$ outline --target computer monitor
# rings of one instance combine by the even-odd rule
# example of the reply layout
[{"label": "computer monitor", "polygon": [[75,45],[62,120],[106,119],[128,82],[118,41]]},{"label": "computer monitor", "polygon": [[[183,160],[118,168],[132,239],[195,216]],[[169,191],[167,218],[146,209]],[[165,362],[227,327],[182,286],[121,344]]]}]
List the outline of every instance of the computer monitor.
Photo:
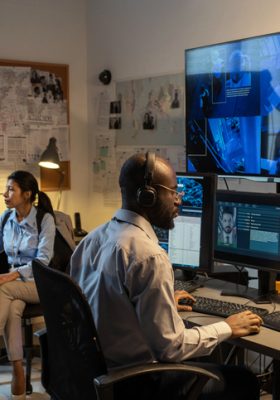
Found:
[{"label": "computer monitor", "polygon": [[184,192],[179,212],[179,216],[174,219],[175,227],[171,230],[165,230],[154,227],[156,233],[160,244],[167,252],[174,269],[182,269],[186,278],[192,279],[197,272],[210,272],[211,270],[213,255],[213,233],[212,233],[214,218],[213,214],[215,201],[215,196],[217,181],[216,176],[212,174],[191,174],[177,173],[177,185],[180,190]]},{"label": "computer monitor", "polygon": [[270,34],[185,50],[186,115],[187,172],[212,172],[222,176],[254,176],[271,178],[280,177],[280,33]]},{"label": "computer monitor", "polygon": [[[252,290],[242,289],[242,295],[249,298],[253,297],[258,302],[264,302],[261,299],[274,290],[274,282],[277,273],[280,273],[280,195],[273,193],[258,193],[218,190],[216,197],[214,260],[221,261],[227,264],[232,264],[259,269],[259,289],[258,293]],[[233,293],[229,294],[241,295],[241,292]]]}]

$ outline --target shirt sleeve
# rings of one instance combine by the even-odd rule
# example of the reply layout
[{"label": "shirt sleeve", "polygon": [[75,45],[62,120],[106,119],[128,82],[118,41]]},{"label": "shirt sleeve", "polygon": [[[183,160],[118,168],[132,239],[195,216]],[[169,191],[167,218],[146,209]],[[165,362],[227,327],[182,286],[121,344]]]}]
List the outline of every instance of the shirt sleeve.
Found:
[{"label": "shirt sleeve", "polygon": [[[43,263],[43,264],[48,265],[53,257],[54,246],[55,234],[55,226],[54,219],[52,215],[46,212],[42,220],[41,227],[41,231],[39,237],[37,252],[35,258]],[[32,261],[29,261],[26,265],[22,265],[17,269],[20,275],[21,279],[25,281],[33,277],[32,268]]]},{"label": "shirt sleeve", "polygon": [[179,362],[194,357],[210,354],[218,343],[230,337],[232,333],[231,329],[228,324],[224,321],[205,326],[186,329],[182,319],[178,313],[174,297],[174,290],[173,271],[167,256],[163,253],[152,257],[139,264],[137,262],[130,266],[127,275],[127,286],[129,295],[136,311],[141,328],[150,347],[153,351],[156,359],[163,362]]}]

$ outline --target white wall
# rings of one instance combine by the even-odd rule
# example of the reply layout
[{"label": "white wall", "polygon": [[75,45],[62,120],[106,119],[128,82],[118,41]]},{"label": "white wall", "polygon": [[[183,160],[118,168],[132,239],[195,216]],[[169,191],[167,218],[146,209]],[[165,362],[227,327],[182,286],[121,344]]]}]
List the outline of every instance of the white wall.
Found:
[{"label": "white wall", "polygon": [[[171,0],[88,0],[89,7],[88,20],[88,77],[90,82],[88,104],[91,111],[91,118],[89,122],[92,146],[94,150],[93,138],[95,129],[94,124],[94,92],[101,89],[97,79],[98,74],[105,68],[111,69],[114,81],[119,80],[179,72],[184,70],[184,49],[209,44],[279,31],[280,0],[274,0]],[[102,197],[93,195],[91,201],[96,205],[92,219],[96,225],[102,222],[111,216],[115,209],[103,207]],[[244,183],[244,180],[229,180],[229,186],[233,189],[239,188],[239,183],[248,190],[275,191],[275,185],[250,182]],[[223,189],[224,185],[222,180],[219,184]]]},{"label": "white wall", "polygon": [[[112,72],[114,80],[144,77],[183,71],[184,67],[184,49],[191,47],[276,31],[279,30],[280,0],[235,0],[154,0],[0,0],[0,59],[7,59],[63,63],[70,64],[70,114],[71,136],[71,191],[63,191],[61,209],[73,216],[74,211],[80,211],[84,229],[88,230],[110,217],[116,209],[104,206],[102,196],[92,195],[91,190],[92,182],[91,162],[93,158],[95,129],[94,122],[95,111],[94,96],[101,86],[97,78],[101,70],[108,67]],[[56,194],[50,194],[55,205],[57,200]],[[254,184],[249,184],[249,188],[255,189]],[[4,207],[0,200],[0,210]],[[1,175],[7,172],[0,170]],[[268,190],[266,185],[262,190]]]},{"label": "white wall", "polygon": [[[72,218],[75,211],[80,211],[85,229],[90,229],[92,225],[86,217],[88,205],[89,179],[88,154],[87,109],[87,71],[86,0],[0,0],[0,58],[4,59],[69,64],[70,78],[70,113],[71,157],[71,191],[63,191],[60,209],[70,214]],[[57,193],[49,193],[55,207],[57,203]],[[38,168],[33,167],[35,174],[38,178]],[[0,210],[4,210],[4,206],[0,200]],[[1,176],[6,175],[6,171],[0,170]]]}]

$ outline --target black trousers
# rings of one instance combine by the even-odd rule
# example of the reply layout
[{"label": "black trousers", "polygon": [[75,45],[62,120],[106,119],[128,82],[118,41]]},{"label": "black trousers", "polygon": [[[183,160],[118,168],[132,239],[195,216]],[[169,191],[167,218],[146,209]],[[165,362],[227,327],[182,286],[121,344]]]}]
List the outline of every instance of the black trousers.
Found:
[{"label": "black trousers", "polygon": [[[117,399],[128,400],[162,400],[166,399],[173,400],[186,400],[188,390],[191,380],[181,373],[165,372],[164,373],[156,374],[152,376],[143,376],[139,378],[134,378],[118,385],[115,390],[115,395]],[[202,393],[199,397],[199,400],[258,400],[260,397],[260,390],[258,381],[254,374],[245,367],[226,365],[219,365],[208,363],[203,363],[203,367],[207,369],[207,365],[222,378],[222,382],[211,380],[204,387]]]}]

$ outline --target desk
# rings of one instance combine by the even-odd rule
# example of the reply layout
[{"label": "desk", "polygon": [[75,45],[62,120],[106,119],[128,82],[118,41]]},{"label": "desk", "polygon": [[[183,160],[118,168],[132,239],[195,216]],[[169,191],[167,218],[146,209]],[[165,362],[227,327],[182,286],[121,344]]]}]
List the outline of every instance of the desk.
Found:
[{"label": "desk", "polygon": [[[269,356],[273,359],[273,383],[272,381],[273,391],[272,396],[273,400],[279,400],[280,398],[280,332],[274,331],[264,327],[262,327],[260,333],[258,334],[230,340],[228,342],[239,347],[250,350]],[[213,279],[210,279],[205,282],[205,286],[196,290],[193,295],[203,296],[243,304],[248,303],[248,299],[237,297],[220,296],[221,289],[228,288],[234,289],[235,285],[231,283]],[[188,321],[196,325],[207,325],[223,319],[219,317],[208,316],[204,314],[192,312],[181,312],[180,314],[183,318],[187,318]],[[273,311],[280,310],[280,300],[278,295],[277,297],[275,310],[271,304],[258,304],[255,306],[266,308],[271,312]],[[250,302],[250,305],[255,305],[254,303]]]}]

